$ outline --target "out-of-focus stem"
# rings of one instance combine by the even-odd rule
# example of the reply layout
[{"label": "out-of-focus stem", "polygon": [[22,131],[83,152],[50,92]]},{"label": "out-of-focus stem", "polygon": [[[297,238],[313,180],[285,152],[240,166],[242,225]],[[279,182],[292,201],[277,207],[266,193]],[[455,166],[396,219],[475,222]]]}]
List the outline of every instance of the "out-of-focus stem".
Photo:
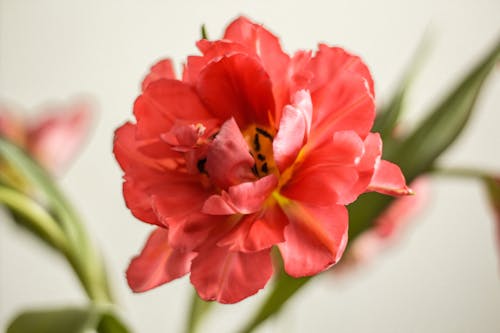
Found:
[{"label": "out-of-focus stem", "polygon": [[24,195],[7,187],[0,185],[0,204],[4,205],[14,212],[28,221],[32,227],[38,230],[47,240],[50,244],[60,250],[64,253],[68,253],[69,249],[69,245],[65,235],[51,215],[46,212],[46,210],[37,203]]},{"label": "out-of-focus stem", "polygon": [[196,333],[200,322],[212,306],[213,302],[207,302],[201,299],[195,291],[193,291],[192,299],[191,301],[190,310],[188,314],[188,319],[186,325],[186,333]]},{"label": "out-of-focus stem", "polygon": [[449,168],[445,167],[435,167],[430,170],[432,174],[443,176],[455,177],[464,178],[469,178],[482,179],[490,177],[494,173],[479,169],[472,168],[458,167],[453,167]]}]

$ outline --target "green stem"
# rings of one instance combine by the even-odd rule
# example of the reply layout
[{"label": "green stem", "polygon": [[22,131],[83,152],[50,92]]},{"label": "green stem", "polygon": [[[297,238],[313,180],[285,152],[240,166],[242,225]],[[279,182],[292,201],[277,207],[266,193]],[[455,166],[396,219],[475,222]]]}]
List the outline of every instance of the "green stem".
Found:
[{"label": "green stem", "polygon": [[457,167],[453,167],[449,168],[445,167],[434,167],[429,171],[433,174],[441,176],[457,177],[462,178],[466,178],[481,179],[488,178],[495,173],[473,168]]},{"label": "green stem", "polygon": [[187,328],[186,333],[193,333],[197,332],[198,327],[200,323],[203,318],[212,307],[213,302],[207,302],[201,299],[193,289],[193,293],[191,302],[190,311],[188,314]]},{"label": "green stem", "polygon": [[254,316],[240,332],[241,333],[250,333],[259,325],[270,317],[276,315],[281,310],[284,303],[289,299],[300,289],[308,283],[313,277],[293,278],[286,274],[283,269],[281,269],[271,293],[266,299],[265,301]]},{"label": "green stem", "polygon": [[40,205],[28,197],[10,188],[0,185],[0,204],[2,204],[18,215],[24,218],[30,225],[32,227],[42,234],[45,239],[54,247],[60,249],[63,253],[67,254],[69,250],[69,245],[65,235],[55,220]]},{"label": "green stem", "polygon": [[45,215],[51,215],[53,219],[60,228],[65,237],[67,245],[64,254],[80,281],[89,298],[95,303],[111,303],[112,301],[102,258],[94,248],[77,214],[49,174],[41,167],[23,150],[0,136],[0,156],[22,174],[38,195],[42,195],[44,209],[50,211]]}]

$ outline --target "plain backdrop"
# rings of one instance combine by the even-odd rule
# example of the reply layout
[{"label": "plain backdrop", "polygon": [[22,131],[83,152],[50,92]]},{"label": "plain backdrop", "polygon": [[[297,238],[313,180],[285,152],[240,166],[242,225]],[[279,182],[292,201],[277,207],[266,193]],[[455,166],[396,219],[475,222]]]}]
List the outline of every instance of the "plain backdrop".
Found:
[{"label": "plain backdrop", "polygon": [[[61,185],[84,217],[88,229],[105,254],[115,290],[128,322],[139,332],[182,332],[191,290],[188,279],[184,278],[143,294],[132,294],[123,276],[128,262],[140,249],[151,228],[133,218],[124,205],[121,193],[121,173],[111,153],[113,130],[132,116],[132,103],[137,96],[141,79],[155,60],[167,56],[172,57],[179,69],[186,56],[197,52],[193,43],[199,38],[200,24],[205,23],[211,38],[218,38],[227,24],[242,13],[279,35],[285,50],[292,52],[300,48],[315,48],[318,42],[342,46],[362,56],[371,69],[375,79],[378,103],[389,97],[422,37],[427,32],[433,39],[432,50],[409,98],[406,127],[411,128],[451,85],[500,38],[500,0],[342,1],[320,1],[158,0],[128,1],[0,0],[0,100],[21,107],[30,114],[48,102],[66,102],[81,95],[91,97],[98,111],[90,140],[72,167],[61,180]],[[434,178],[428,206],[394,245],[368,265],[342,278],[322,276],[291,301],[279,318],[261,327],[260,332],[500,332],[500,268],[494,233],[494,220],[480,185],[474,181]],[[85,298],[77,282],[62,259],[0,214],[0,330],[20,310],[29,307],[85,304]],[[482,167],[500,172],[500,74],[498,68],[489,78],[477,105],[477,111],[461,137],[441,160],[442,165]],[[265,291],[237,305],[217,307],[201,332],[232,332],[263,298]]]}]

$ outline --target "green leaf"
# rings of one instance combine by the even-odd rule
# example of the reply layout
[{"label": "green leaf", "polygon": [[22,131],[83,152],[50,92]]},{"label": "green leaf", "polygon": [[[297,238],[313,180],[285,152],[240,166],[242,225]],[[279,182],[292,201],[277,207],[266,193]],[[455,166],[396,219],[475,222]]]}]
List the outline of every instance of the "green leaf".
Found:
[{"label": "green leaf", "polygon": [[67,308],[62,309],[27,311],[17,316],[10,324],[7,329],[6,333],[78,333],[83,332],[87,329],[94,328],[96,318],[96,314],[93,309]]},{"label": "green leaf", "polygon": [[48,212],[34,200],[22,193],[0,184],[0,204],[5,206],[15,218],[18,223],[22,223],[27,229],[51,246],[65,254],[68,254],[69,246],[66,236],[58,224]]},{"label": "green leaf", "polygon": [[56,219],[61,225],[73,242],[78,242],[81,237],[80,232],[74,222],[75,215],[61,192],[57,187],[49,174],[23,150],[4,138],[0,137],[0,157],[7,161],[10,165],[14,166],[19,173],[23,175],[36,194],[42,196],[41,200],[46,201],[46,203],[57,217]]},{"label": "green leaf", "polygon": [[0,136],[0,158],[16,169],[23,176],[37,196],[36,200],[42,202],[46,211],[49,211],[54,220],[59,224],[67,239],[68,249],[63,253],[73,269],[90,299],[103,303],[109,303],[111,298],[110,292],[102,259],[90,241],[77,215],[49,174],[23,150],[4,138]]},{"label": "green leaf", "polygon": [[475,103],[485,79],[500,58],[500,40],[490,51],[449,94],[442,102],[437,105],[429,115],[414,132],[409,135],[397,148],[388,153],[385,157],[400,166],[409,183],[419,175],[430,170],[435,161],[457,138],[467,123],[474,109]]},{"label": "green leaf", "polygon": [[208,35],[207,33],[205,24],[204,23],[201,27],[201,38],[204,39],[208,40]]},{"label": "green leaf", "polygon": [[406,70],[397,86],[396,91],[387,105],[382,106],[378,111],[372,131],[373,132],[379,132],[382,136],[383,140],[390,139],[401,115],[402,115],[405,109],[405,105],[407,94],[411,87],[423,63],[423,61],[428,53],[430,41],[428,37],[424,36],[413,56]]},{"label": "green leaf", "polygon": [[187,328],[186,333],[192,333],[197,332],[198,327],[200,323],[203,318],[213,306],[213,302],[207,302],[201,299],[195,291],[193,291],[191,306],[191,310],[190,310],[187,324]]},{"label": "green leaf", "polygon": [[289,277],[282,269],[276,280],[271,293],[266,299],[256,314],[240,332],[243,333],[247,333],[251,332],[263,322],[272,316],[277,314],[281,310],[283,305],[287,301],[313,277],[295,278]]},{"label": "green leaf", "polygon": [[[489,177],[483,177],[484,184],[485,184],[490,203],[495,215],[497,222],[497,232],[500,237],[500,178],[491,176]],[[500,243],[500,238],[498,240]]]},{"label": "green leaf", "polygon": [[113,312],[103,313],[96,329],[98,333],[130,333],[130,331]]}]

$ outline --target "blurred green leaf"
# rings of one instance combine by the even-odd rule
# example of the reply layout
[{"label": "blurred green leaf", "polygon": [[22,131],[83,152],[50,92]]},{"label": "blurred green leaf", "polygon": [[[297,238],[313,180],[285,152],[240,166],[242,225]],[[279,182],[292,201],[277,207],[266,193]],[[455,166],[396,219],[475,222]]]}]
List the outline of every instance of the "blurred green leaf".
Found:
[{"label": "blurred green leaf", "polygon": [[7,333],[75,333],[86,332],[95,330],[99,333],[131,333],[126,327],[107,306],[104,307],[91,305],[87,308],[82,308],[70,307],[58,309],[49,309],[26,311],[18,315],[9,325],[7,329]]},{"label": "blurred green leaf", "polygon": [[[78,277],[90,299],[103,303],[110,303],[111,296],[102,259],[100,255],[92,245],[77,215],[50,175],[22,149],[0,136],[0,158],[13,167],[23,176],[37,201],[41,202],[45,210],[61,228],[67,239],[67,250],[63,253]],[[33,234],[40,236],[39,232]]]},{"label": "blurred green leaf", "polygon": [[394,130],[401,116],[405,109],[405,105],[407,94],[411,87],[428,53],[430,41],[428,37],[425,35],[413,55],[411,61],[397,86],[397,88],[392,98],[387,104],[382,106],[378,111],[372,131],[380,133],[384,141],[391,138]]},{"label": "blurred green leaf", "polygon": [[285,302],[289,299],[313,277],[295,278],[291,277],[281,270],[274,283],[273,289],[270,295],[266,299],[256,314],[240,332],[243,333],[250,333],[263,322],[280,311]]},{"label": "blurred green leaf", "polygon": [[68,254],[68,240],[58,224],[46,210],[35,201],[24,194],[5,186],[0,183],[0,205],[4,205],[11,213],[18,223],[20,223],[41,239],[54,248],[65,254]]},{"label": "blurred green leaf", "polygon": [[69,308],[65,308],[61,309],[28,311],[17,316],[10,324],[7,329],[6,333],[78,333],[83,332],[87,329],[94,328],[96,318],[96,314],[93,309]]},{"label": "blurred green leaf", "polygon": [[115,314],[109,312],[102,314],[102,315],[96,330],[97,330],[98,333],[130,333],[130,331],[121,321]]},{"label": "blurred green leaf", "polygon": [[409,183],[419,175],[429,170],[435,161],[457,138],[467,123],[474,109],[475,103],[485,79],[500,58],[500,42],[497,42],[487,55],[482,59],[448,95],[442,102],[438,104],[424,121],[395,149],[388,153],[385,157],[400,166]]},{"label": "blurred green leaf", "polygon": [[195,291],[193,291],[192,299],[191,304],[190,311],[186,327],[187,327],[186,333],[192,333],[197,332],[198,327],[202,319],[213,306],[213,302],[208,302],[201,299]]},{"label": "blurred green leaf", "polygon": [[70,237],[73,242],[78,242],[81,237],[76,225],[73,222],[74,218],[74,214],[72,210],[62,194],[55,184],[50,175],[22,149],[18,147],[4,138],[0,137],[0,156],[17,170],[27,181],[36,195],[42,195],[39,199],[46,202],[48,206],[52,209],[57,218],[56,219],[64,229],[66,234]]},{"label": "blurred green leaf", "polygon": [[204,39],[208,40],[208,36],[206,28],[206,26],[204,23],[201,27],[201,38]]},{"label": "blurred green leaf", "polygon": [[[492,176],[488,177],[483,177],[484,184],[485,184],[489,199],[491,206],[493,209],[497,222],[500,223],[500,183],[500,178],[496,178]],[[496,226],[499,228],[498,231],[500,236],[500,225]],[[500,238],[497,240],[500,241]]]}]

